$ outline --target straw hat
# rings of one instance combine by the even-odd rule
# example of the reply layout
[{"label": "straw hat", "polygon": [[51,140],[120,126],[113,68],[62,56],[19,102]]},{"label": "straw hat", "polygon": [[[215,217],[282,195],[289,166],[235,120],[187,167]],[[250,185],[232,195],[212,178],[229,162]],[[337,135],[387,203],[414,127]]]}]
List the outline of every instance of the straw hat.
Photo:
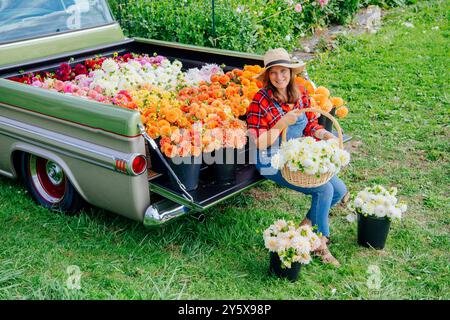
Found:
[{"label": "straw hat", "polygon": [[294,69],[295,74],[301,73],[304,69],[306,64],[300,60],[295,62],[291,61],[289,54],[285,49],[281,48],[269,50],[264,54],[264,69],[257,75],[252,78],[262,81],[264,79],[264,75],[267,70],[271,67],[276,66],[281,66],[289,68]]}]

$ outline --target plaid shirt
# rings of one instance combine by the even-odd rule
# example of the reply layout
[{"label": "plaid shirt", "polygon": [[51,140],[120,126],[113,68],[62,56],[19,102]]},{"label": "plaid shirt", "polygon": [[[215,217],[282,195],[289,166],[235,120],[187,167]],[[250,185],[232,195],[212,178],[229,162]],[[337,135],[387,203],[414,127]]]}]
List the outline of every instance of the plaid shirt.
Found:
[{"label": "plaid shirt", "polygon": [[[282,103],[277,100],[283,111],[281,115],[274,103],[275,98],[271,89],[260,89],[255,95],[247,110],[247,122],[249,134],[255,137],[259,137],[260,134],[270,129],[279,121],[282,116],[291,110],[287,103]],[[315,131],[324,127],[318,124],[318,116],[313,112],[306,112],[306,115],[308,122],[303,132],[304,136],[314,136]],[[301,97],[294,103],[294,109],[310,108],[310,99],[305,90],[301,87]]]}]

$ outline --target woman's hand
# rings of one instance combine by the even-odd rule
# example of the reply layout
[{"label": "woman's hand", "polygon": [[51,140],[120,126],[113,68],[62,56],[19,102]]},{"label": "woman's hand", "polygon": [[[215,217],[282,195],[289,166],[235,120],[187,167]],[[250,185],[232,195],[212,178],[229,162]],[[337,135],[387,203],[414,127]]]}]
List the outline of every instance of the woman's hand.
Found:
[{"label": "woman's hand", "polygon": [[259,149],[265,149],[270,146],[272,146],[277,139],[283,129],[287,128],[288,126],[296,123],[297,119],[302,113],[300,109],[296,109],[290,111],[281,117],[275,125],[269,130],[261,134],[257,140],[256,144]]},{"label": "woman's hand", "polygon": [[315,132],[314,136],[322,140],[324,140],[337,139],[335,135],[325,129],[320,129]]},{"label": "woman's hand", "polygon": [[282,130],[288,127],[288,126],[296,123],[298,116],[300,116],[302,112],[298,109],[290,111],[281,117],[273,127],[269,130],[261,134],[257,140],[256,144],[259,149],[265,149],[270,146],[276,141]]},{"label": "woman's hand", "polygon": [[283,116],[275,125],[274,128],[281,130],[285,129],[285,128],[296,123],[297,119],[301,114],[302,113],[299,109],[295,109],[291,111],[290,111]]}]

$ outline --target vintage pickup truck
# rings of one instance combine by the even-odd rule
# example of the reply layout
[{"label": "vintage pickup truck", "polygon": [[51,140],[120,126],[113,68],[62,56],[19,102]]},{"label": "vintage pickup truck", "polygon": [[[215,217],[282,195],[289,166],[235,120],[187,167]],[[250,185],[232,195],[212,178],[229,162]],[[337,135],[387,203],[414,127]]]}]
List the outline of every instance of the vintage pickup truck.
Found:
[{"label": "vintage pickup truck", "polygon": [[0,174],[12,178],[22,178],[30,194],[36,202],[48,208],[68,212],[77,211],[84,202],[142,222],[147,226],[158,225],[188,212],[200,212],[227,198],[245,190],[262,180],[252,164],[239,165],[236,182],[231,185],[219,185],[205,172],[209,169],[204,165],[199,188],[188,193],[170,186],[167,175],[152,172],[149,157],[150,139],[142,128],[141,117],[137,111],[111,107],[105,104],[34,87],[6,79],[27,72],[55,69],[60,63],[69,61],[73,64],[98,55],[111,56],[115,53],[123,54],[128,52],[158,54],[181,61],[185,68],[197,67],[207,63],[225,64],[229,70],[249,64],[263,64],[260,56],[138,38],[132,39],[126,38],[113,18],[105,1],[36,0],[32,1],[0,1]]},{"label": "vintage pickup truck", "polygon": [[[206,63],[226,64],[225,70],[263,63],[261,56],[139,38],[126,38],[112,16],[105,0],[40,0],[28,1],[16,0],[12,1],[0,1],[0,174],[7,177],[23,179],[29,193],[37,203],[50,209],[66,212],[75,212],[87,203],[142,222],[147,226],[159,225],[187,213],[198,213],[258,183],[263,179],[251,163],[239,164],[236,182],[232,184],[217,184],[208,172],[208,166],[203,166],[199,186],[196,190],[187,192],[170,184],[167,174],[158,174],[152,171],[149,149],[155,146],[154,141],[145,133],[139,112],[122,108],[113,108],[106,104],[59,93],[8,80],[23,73],[45,70],[54,70],[63,62],[74,64],[99,55],[106,56],[131,52],[152,54],[156,52],[169,58],[181,61],[184,68],[198,67]],[[152,157],[153,162],[160,159]]]}]

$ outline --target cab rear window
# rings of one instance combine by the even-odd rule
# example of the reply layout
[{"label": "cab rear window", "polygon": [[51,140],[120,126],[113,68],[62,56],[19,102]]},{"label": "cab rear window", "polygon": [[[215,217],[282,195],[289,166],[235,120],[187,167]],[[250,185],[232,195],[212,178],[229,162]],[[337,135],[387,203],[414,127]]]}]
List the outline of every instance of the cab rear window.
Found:
[{"label": "cab rear window", "polygon": [[55,34],[85,29],[108,24],[114,21],[105,0],[0,0],[0,43],[22,40]]}]

